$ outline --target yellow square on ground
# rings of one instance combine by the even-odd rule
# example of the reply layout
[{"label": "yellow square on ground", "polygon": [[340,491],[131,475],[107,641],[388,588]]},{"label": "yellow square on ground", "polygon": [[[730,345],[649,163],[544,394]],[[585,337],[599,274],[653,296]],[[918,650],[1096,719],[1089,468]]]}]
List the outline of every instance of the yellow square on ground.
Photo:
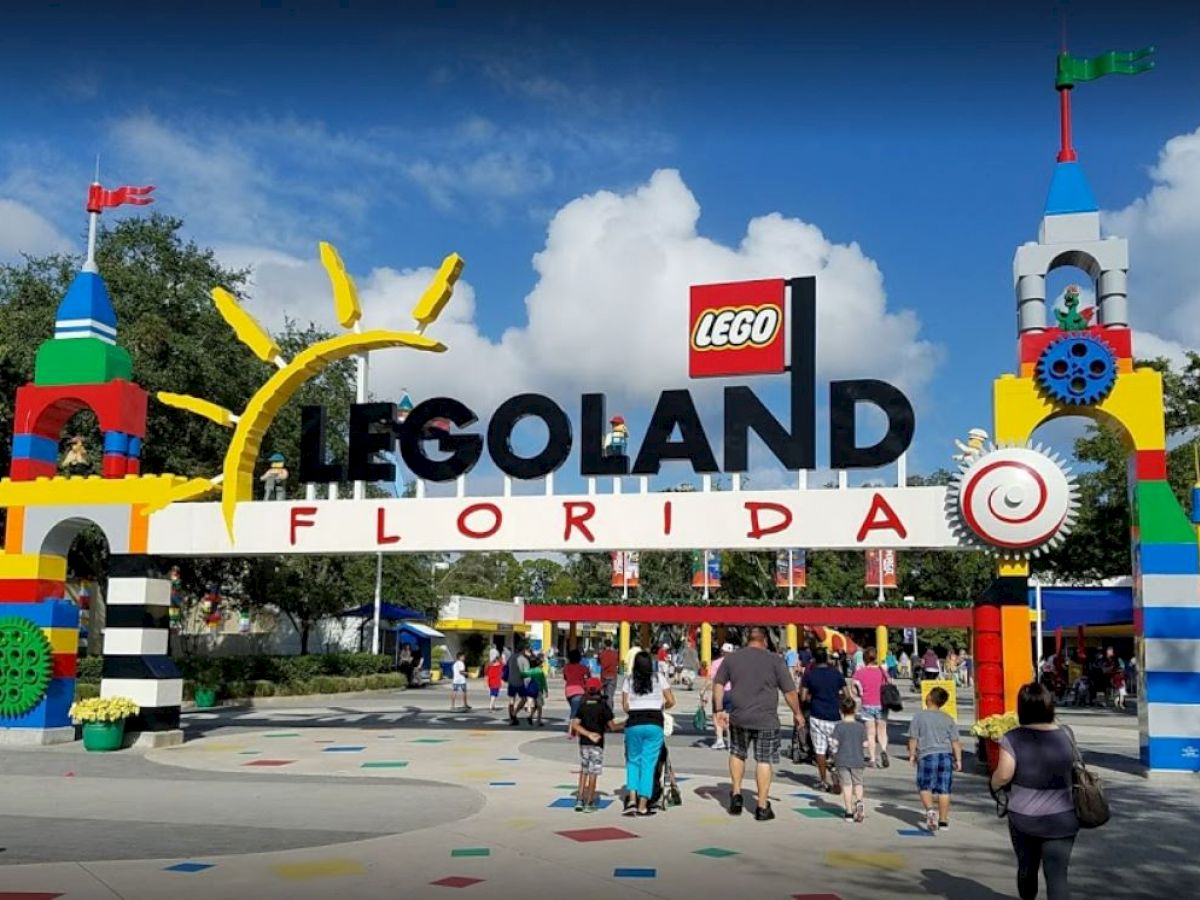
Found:
[{"label": "yellow square on ground", "polygon": [[280,877],[296,881],[365,874],[366,868],[363,864],[355,860],[334,858],[307,862],[278,864],[271,867],[272,871]]},{"label": "yellow square on ground", "polygon": [[904,856],[897,853],[875,853],[836,851],[831,851],[826,854],[825,862],[829,865],[841,868],[869,868],[889,870],[903,869],[906,865]]}]

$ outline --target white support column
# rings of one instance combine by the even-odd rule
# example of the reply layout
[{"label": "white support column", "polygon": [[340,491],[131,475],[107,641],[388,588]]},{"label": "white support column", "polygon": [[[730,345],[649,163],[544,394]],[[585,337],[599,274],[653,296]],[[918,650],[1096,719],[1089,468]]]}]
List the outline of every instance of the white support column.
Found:
[{"label": "white support column", "polygon": [[702,477],[702,490],[709,493],[712,489],[712,478],[711,474],[704,474]]},{"label": "white support column", "polygon": [[736,492],[741,490],[742,486],[742,477],[741,473],[734,472],[736,473],[732,473],[732,490]]},{"label": "white support column", "polygon": [[545,496],[553,496],[554,492],[554,472],[547,473],[545,480]]},{"label": "white support column", "polygon": [[617,478],[613,478],[613,495],[620,495],[622,492],[622,484],[621,480],[618,476]]},{"label": "white support column", "polygon": [[902,453],[897,460],[897,487],[907,487],[907,453]]},{"label": "white support column", "polygon": [[415,497],[419,499],[426,497],[426,487],[423,479],[417,479],[415,485]]},{"label": "white support column", "polygon": [[308,483],[305,487],[305,499],[308,501],[313,501],[317,499],[317,485],[314,483]]},{"label": "white support column", "polygon": [[643,494],[649,494],[649,480],[648,476],[640,476],[639,478],[640,492]]},{"label": "white support column", "polygon": [[503,480],[503,497],[512,497],[512,481],[511,477],[506,475]]},{"label": "white support column", "polygon": [[456,497],[461,498],[466,497],[466,475],[462,474],[456,480]]},{"label": "white support column", "polygon": [[588,477],[587,480],[587,492],[589,496],[594,496],[596,493],[596,481],[594,477]]},{"label": "white support column", "polygon": [[797,484],[798,490],[808,490],[808,470],[802,469],[797,472],[798,479]]},{"label": "white support column", "polygon": [[339,497],[339,490],[337,482],[330,482],[328,489],[328,500],[337,500]]},{"label": "white support column", "polygon": [[845,470],[838,470],[838,490],[846,490],[848,486],[848,472]]}]

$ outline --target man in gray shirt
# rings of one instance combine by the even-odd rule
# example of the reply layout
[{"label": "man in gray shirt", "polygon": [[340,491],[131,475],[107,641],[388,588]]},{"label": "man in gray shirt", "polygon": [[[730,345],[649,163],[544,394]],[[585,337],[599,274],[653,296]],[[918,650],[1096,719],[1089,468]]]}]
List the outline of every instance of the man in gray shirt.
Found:
[{"label": "man in gray shirt", "polygon": [[517,648],[508,661],[508,706],[510,726],[519,726],[519,715],[525,706],[528,699],[525,690],[530,667],[527,649]]},{"label": "man in gray shirt", "polygon": [[[753,743],[756,762],[757,807],[754,815],[757,821],[767,821],[775,817],[769,801],[769,790],[773,773],[772,766],[780,762],[780,721],[777,710],[778,695],[781,691],[793,715],[794,724],[802,719],[795,683],[783,659],[767,648],[767,630],[756,625],[750,631],[748,646],[724,658],[713,684],[713,710],[718,723],[730,729],[730,761],[731,791],[730,814],[739,815],[743,809],[741,790],[749,748]],[[731,693],[732,707],[728,714],[722,710],[726,688],[737,685]]]}]

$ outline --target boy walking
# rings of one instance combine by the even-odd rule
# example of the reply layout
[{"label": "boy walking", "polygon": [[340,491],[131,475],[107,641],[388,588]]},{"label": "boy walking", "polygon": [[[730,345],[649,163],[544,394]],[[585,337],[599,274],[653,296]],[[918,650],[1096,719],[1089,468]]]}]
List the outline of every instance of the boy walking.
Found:
[{"label": "boy walking", "polygon": [[467,701],[467,682],[465,658],[465,653],[461,651],[457,654],[452,667],[452,693],[450,703],[450,710],[453,711],[456,707],[456,700],[461,696],[463,709],[469,712],[472,708]]},{"label": "boy walking", "polygon": [[613,723],[614,714],[603,693],[603,682],[595,677],[588,679],[585,685],[586,692],[571,723],[571,732],[579,738],[580,771],[574,811],[591,813],[596,811],[597,779],[602,773],[606,730],[618,731],[622,727]]},{"label": "boy walking", "polygon": [[[949,814],[953,772],[962,770],[962,747],[956,723],[942,708],[950,697],[943,688],[934,687],[927,696],[925,708],[914,715],[908,731],[909,760],[917,769],[917,784],[926,817],[926,827],[932,835],[949,827]],[[937,809],[933,807],[937,797]]]},{"label": "boy walking", "polygon": [[864,723],[856,719],[856,703],[852,697],[842,699],[840,707],[842,718],[834,727],[830,740],[834,765],[841,788],[844,807],[844,820],[862,823],[865,817],[864,786],[863,776],[865,767],[864,749],[867,744],[867,731]]},{"label": "boy walking", "polygon": [[486,680],[490,697],[489,711],[497,710],[497,703],[503,681],[503,671],[504,665],[498,654],[492,657],[486,668]]},{"label": "boy walking", "polygon": [[547,691],[546,664],[544,657],[540,656],[535,658],[533,667],[528,671],[529,679],[527,684],[530,701],[530,709],[528,721],[532,727],[536,715],[538,728],[544,726],[543,716],[545,699]]}]

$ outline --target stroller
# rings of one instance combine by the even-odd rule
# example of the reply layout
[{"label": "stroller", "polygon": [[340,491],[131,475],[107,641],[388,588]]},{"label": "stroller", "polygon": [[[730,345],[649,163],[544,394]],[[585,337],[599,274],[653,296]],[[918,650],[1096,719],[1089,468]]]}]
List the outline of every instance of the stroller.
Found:
[{"label": "stroller", "polygon": [[682,806],[682,797],[678,787],[670,760],[667,746],[664,740],[655,768],[654,787],[649,803],[650,808],[657,808],[664,812],[675,806]]},{"label": "stroller", "polygon": [[1071,692],[1071,703],[1073,706],[1080,707],[1091,705],[1091,694],[1089,678],[1085,675],[1076,679]]}]

